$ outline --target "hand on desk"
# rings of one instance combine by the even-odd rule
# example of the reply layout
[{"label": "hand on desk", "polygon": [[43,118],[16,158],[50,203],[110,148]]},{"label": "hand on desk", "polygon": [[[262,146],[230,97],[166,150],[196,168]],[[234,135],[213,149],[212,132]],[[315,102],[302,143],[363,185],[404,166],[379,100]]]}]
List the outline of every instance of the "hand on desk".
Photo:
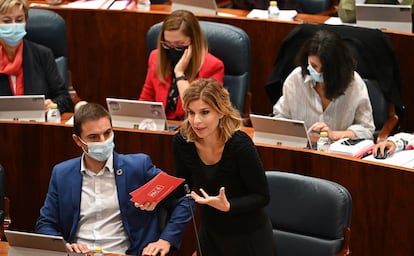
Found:
[{"label": "hand on desk", "polygon": [[143,249],[142,256],[157,256],[155,255],[165,256],[169,252],[171,245],[168,241],[161,239],[158,240],[158,241],[151,243],[150,243]]},{"label": "hand on desk", "polygon": [[66,243],[66,247],[68,251],[68,252],[83,253],[89,253],[90,251],[86,244],[74,244]]}]

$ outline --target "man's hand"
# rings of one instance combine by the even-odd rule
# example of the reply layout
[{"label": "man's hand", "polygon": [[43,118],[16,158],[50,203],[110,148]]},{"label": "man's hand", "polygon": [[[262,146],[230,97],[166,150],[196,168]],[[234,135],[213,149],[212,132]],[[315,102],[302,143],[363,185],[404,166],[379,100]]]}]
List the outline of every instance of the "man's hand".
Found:
[{"label": "man's hand", "polygon": [[136,208],[140,208],[142,210],[148,211],[152,211],[156,208],[157,204],[158,203],[152,202],[148,202],[143,204],[134,203],[134,205]]},{"label": "man's hand", "polygon": [[90,251],[87,246],[86,244],[74,244],[66,243],[66,247],[68,251],[68,252],[83,253],[89,253]]},{"label": "man's hand", "polygon": [[155,256],[159,254],[161,256],[165,256],[170,250],[171,245],[170,242],[167,241],[162,239],[159,239],[158,241],[151,243],[150,243],[143,249],[142,256]]}]

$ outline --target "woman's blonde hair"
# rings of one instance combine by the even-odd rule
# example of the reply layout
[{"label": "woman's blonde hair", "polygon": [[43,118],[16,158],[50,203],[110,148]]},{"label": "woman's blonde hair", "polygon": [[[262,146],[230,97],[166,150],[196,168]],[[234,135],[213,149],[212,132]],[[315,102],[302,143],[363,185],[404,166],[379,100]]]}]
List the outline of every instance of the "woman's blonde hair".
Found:
[{"label": "woman's blonde hair", "polygon": [[173,12],[164,20],[158,39],[157,50],[158,48],[158,57],[157,74],[160,80],[164,83],[171,74],[171,64],[166,51],[161,45],[161,41],[165,41],[164,34],[165,31],[178,31],[191,39],[192,53],[191,59],[185,71],[185,75],[189,81],[194,80],[202,64],[204,58],[204,54],[207,50],[207,43],[204,36],[198,21],[194,14],[185,10],[178,10]]},{"label": "woman's blonde hair", "polygon": [[25,19],[27,22],[28,14],[28,8],[27,1],[25,0],[0,0],[0,14],[5,14],[11,11],[11,9],[15,7],[15,6],[19,6],[23,11],[25,15]]},{"label": "woman's blonde hair", "polygon": [[193,130],[188,120],[188,111],[190,103],[196,100],[201,100],[211,107],[221,115],[223,115],[219,124],[219,138],[225,143],[230,139],[236,130],[240,129],[242,123],[242,119],[239,112],[232,106],[228,92],[217,80],[210,78],[203,78],[194,81],[185,91],[183,97],[183,107],[186,113],[186,117],[184,121],[183,127],[181,130],[188,142],[192,142],[201,140]]}]

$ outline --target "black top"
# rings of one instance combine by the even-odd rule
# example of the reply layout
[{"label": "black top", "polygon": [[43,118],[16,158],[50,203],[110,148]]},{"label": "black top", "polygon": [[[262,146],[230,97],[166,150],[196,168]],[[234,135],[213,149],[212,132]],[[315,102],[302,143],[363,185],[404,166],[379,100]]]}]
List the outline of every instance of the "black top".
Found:
[{"label": "black top", "polygon": [[[61,113],[70,111],[72,106],[72,101],[68,91],[67,86],[61,77],[57,69],[56,63],[52,51],[48,48],[24,39],[23,50],[23,59],[24,93],[26,95],[45,95],[45,99],[49,99],[58,104],[58,107]],[[0,74],[0,96],[12,96],[12,92],[9,81],[8,76],[4,74]]]},{"label": "black top", "polygon": [[270,199],[267,181],[261,161],[254,145],[250,137],[242,131],[236,131],[232,137],[225,145],[222,156],[218,163],[211,165],[205,165],[199,157],[194,142],[187,143],[182,134],[178,133],[174,136],[173,143],[173,148],[176,172],[177,176],[185,178],[190,187],[195,187],[194,190],[198,192],[198,188],[202,188],[210,195],[218,195],[220,187],[225,187],[225,192],[230,204],[230,212],[223,212],[207,205],[202,205],[202,211],[201,224],[206,228],[222,233],[237,233],[255,230],[265,224],[269,220],[264,210]]}]

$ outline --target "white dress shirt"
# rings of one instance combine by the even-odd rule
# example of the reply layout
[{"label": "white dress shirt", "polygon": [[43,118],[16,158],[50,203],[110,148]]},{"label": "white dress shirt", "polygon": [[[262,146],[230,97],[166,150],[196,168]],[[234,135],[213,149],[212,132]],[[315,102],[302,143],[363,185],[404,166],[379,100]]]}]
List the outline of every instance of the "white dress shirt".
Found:
[{"label": "white dress shirt", "polygon": [[280,117],[304,121],[308,128],[317,122],[324,122],[329,126],[331,130],[350,130],[354,132],[358,138],[372,139],[375,129],[372,112],[372,109],[366,85],[357,72],[354,72],[354,79],[345,92],[345,94],[330,102],[328,106],[323,110],[321,98],[314,88],[316,84],[310,75],[306,75],[304,79],[301,72],[301,67],[297,67],[288,76],[283,86],[283,94],[273,108],[273,112],[276,117]]},{"label": "white dress shirt", "polygon": [[80,218],[75,239],[76,243],[81,243],[86,244],[90,250],[94,250],[97,246],[103,248],[103,253],[113,253],[124,254],[128,248],[130,244],[128,237],[124,229],[121,217],[113,166],[113,154],[107,161],[105,167],[97,174],[85,168],[84,155],[81,162],[81,172],[83,176],[81,198]]}]

